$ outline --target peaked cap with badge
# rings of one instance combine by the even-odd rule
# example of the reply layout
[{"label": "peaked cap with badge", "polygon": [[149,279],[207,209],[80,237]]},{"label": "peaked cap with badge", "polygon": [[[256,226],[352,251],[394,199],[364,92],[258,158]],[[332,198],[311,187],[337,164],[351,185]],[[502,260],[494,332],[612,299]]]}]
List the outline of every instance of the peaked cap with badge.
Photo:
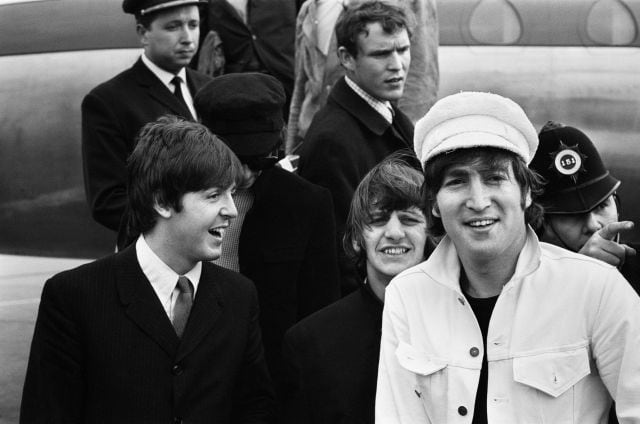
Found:
[{"label": "peaked cap with badge", "polygon": [[179,7],[191,5],[205,5],[209,2],[205,0],[169,0],[171,1],[163,0],[124,0],[122,6],[124,12],[138,16],[144,16],[156,12],[176,7]]},{"label": "peaked cap with badge", "polygon": [[539,147],[529,167],[542,176],[546,182],[544,192],[538,199],[545,209],[545,213],[552,214],[575,214],[589,212],[614,193],[620,185],[620,181],[613,177],[605,167],[596,148],[590,139],[581,131],[576,128],[549,121],[542,129],[539,135]]}]

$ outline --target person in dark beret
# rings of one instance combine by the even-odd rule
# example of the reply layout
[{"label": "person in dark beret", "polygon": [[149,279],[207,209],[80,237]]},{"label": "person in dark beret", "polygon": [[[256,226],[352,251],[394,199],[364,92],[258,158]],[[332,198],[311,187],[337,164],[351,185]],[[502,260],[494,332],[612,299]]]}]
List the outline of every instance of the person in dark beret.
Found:
[{"label": "person in dark beret", "polygon": [[82,150],[85,191],[93,218],[103,226],[118,233],[118,244],[121,249],[126,231],[126,161],[136,144],[135,136],[143,125],[167,114],[176,115],[195,122],[198,117],[193,105],[193,95],[211,78],[187,68],[198,48],[200,17],[200,7],[207,5],[205,0],[125,0],[122,5],[124,12],[135,16],[137,34],[144,52],[132,67],[92,89],[82,102]]},{"label": "person in dark beret", "polygon": [[277,390],[282,373],[281,345],[285,331],[300,319],[338,299],[340,294],[332,200],[328,191],[276,166],[276,152],[283,141],[284,125],[282,110],[285,100],[284,90],[278,80],[271,76],[259,73],[236,73],[217,77],[196,94],[195,105],[203,123],[224,141],[239,158],[244,169],[244,183],[237,188],[234,197],[239,214],[228,230],[217,264],[239,272],[253,281],[257,289],[261,312],[260,319],[267,361]]},{"label": "person in dark beret", "polygon": [[358,290],[301,321],[286,333],[283,350],[286,361],[286,388],[284,424],[310,423],[373,423],[384,295],[386,287],[395,275],[423,261],[428,250],[432,250],[427,244],[426,218],[421,209],[421,188],[424,178],[421,172],[410,167],[395,155],[380,163],[370,171],[356,189],[346,225],[345,249],[358,268],[361,286]]},{"label": "person in dark beret", "polygon": [[543,194],[538,198],[545,210],[543,221],[538,225],[537,232],[541,240],[603,261],[617,267],[638,293],[640,293],[640,263],[636,255],[637,245],[621,243],[621,234],[632,229],[635,224],[631,221],[619,221],[620,200],[616,192],[621,183],[606,169],[594,144],[584,133],[577,128],[550,121],[542,129],[539,135],[539,148],[529,167],[542,176],[546,182]]}]

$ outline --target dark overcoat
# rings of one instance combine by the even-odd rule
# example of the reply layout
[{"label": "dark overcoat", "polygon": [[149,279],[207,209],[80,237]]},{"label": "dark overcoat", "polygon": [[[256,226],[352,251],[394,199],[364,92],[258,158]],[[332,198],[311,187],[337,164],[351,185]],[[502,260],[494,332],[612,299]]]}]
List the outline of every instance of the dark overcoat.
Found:
[{"label": "dark overcoat", "polygon": [[[389,155],[405,148],[408,154],[413,155],[413,125],[407,116],[394,106],[394,121],[391,125],[363,99],[348,86],[342,77],[334,86],[328,98],[327,103],[315,116],[306,135],[300,154],[299,174],[311,182],[327,188],[332,194],[338,241],[341,241],[352,198],[356,188],[364,176],[376,165]],[[340,257],[340,271],[344,274],[342,278],[343,292],[350,292],[358,287],[357,278],[348,259]],[[417,158],[414,165],[418,166]]]},{"label": "dark overcoat", "polygon": [[369,287],[363,287],[350,295],[310,316],[290,329],[285,336],[284,351],[286,370],[284,408],[284,422],[288,424],[324,423],[347,424],[374,424],[375,402],[383,304],[371,291]]},{"label": "dark overcoat", "polygon": [[204,263],[192,310],[182,339],[178,338],[164,309],[138,263],[133,245],[123,251],[51,278],[44,286],[33,338],[21,405],[21,423],[261,423],[268,422],[273,411],[273,393],[264,357],[258,320],[259,309],[254,285],[241,275],[209,263]]},{"label": "dark overcoat", "polygon": [[254,202],[243,222],[239,243],[239,260],[240,272],[254,282],[258,291],[261,313],[260,319],[267,361],[273,377],[278,383],[282,374],[281,346],[285,331],[301,319],[338,299],[340,295],[340,290],[335,237],[335,227],[331,197],[328,191],[280,168],[274,167],[262,172],[252,187]]},{"label": "dark overcoat", "polygon": [[[160,80],[139,59],[132,67],[94,88],[84,99],[81,106],[82,116],[82,150],[85,191],[94,219],[106,227],[122,234],[124,223],[122,219],[126,208],[126,160],[135,147],[137,135],[142,126],[166,114],[177,115],[189,120],[193,119],[190,112]],[[188,88],[193,95],[212,78],[187,68],[186,71]]]}]

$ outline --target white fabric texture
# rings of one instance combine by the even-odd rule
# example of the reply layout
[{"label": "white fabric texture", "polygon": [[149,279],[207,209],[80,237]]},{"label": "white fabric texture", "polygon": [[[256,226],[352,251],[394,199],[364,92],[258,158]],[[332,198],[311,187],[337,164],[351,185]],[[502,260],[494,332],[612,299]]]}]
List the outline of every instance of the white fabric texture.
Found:
[{"label": "white fabric texture", "polygon": [[414,149],[417,156],[423,164],[438,154],[463,148],[482,147],[497,147],[516,153],[528,164],[533,157],[538,145],[537,132],[521,107],[510,99],[492,93],[476,92],[461,92],[441,99],[416,123],[414,135]]},{"label": "white fabric texture", "polygon": [[[616,269],[602,262],[539,241],[529,228],[526,243],[519,257],[514,275],[499,295],[491,318],[487,340],[488,378],[487,405],[488,423],[606,423],[612,394],[621,424],[640,422],[640,298]],[[445,237],[428,260],[399,274],[386,289],[376,403],[376,423],[471,423],[484,349],[482,335],[474,314],[459,286],[460,264],[455,247],[449,238]],[[466,407],[467,415],[458,413],[461,406]],[[479,349],[480,355],[472,356],[472,348]]]}]

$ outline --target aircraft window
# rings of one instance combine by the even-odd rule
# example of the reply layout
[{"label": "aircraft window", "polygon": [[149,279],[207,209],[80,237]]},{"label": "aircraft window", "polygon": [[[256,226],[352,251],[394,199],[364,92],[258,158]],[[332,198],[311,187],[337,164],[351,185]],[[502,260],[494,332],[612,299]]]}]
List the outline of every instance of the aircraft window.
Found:
[{"label": "aircraft window", "polygon": [[500,45],[512,44],[518,41],[522,34],[522,27],[521,20],[516,9],[508,0],[482,0],[477,5],[472,12],[469,23],[469,27],[470,33],[476,42],[483,44]]},{"label": "aircraft window", "polygon": [[628,45],[634,41],[637,35],[637,27],[631,12],[627,6],[619,0],[599,0],[593,4],[589,12],[586,23],[586,31],[589,38],[594,42],[598,44],[615,46]]}]

